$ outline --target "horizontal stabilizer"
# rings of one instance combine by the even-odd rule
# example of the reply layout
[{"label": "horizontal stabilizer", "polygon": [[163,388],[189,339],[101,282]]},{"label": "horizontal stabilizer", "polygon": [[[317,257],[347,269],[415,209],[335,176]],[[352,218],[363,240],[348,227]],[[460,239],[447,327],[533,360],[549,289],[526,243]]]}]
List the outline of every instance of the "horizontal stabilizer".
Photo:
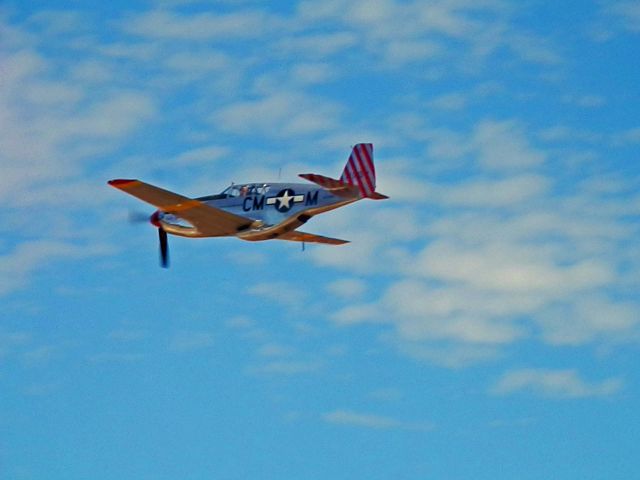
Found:
[{"label": "horizontal stabilizer", "polygon": [[319,185],[325,189],[338,196],[347,197],[351,197],[358,196],[358,189],[355,187],[339,180],[316,174],[299,174],[300,177],[310,181]]},{"label": "horizontal stabilizer", "polygon": [[378,192],[374,192],[367,197],[368,198],[375,200],[381,200],[388,199],[390,198],[386,195],[382,194]]},{"label": "horizontal stabilizer", "polygon": [[[310,181],[319,185],[337,196],[348,197],[360,196],[360,191],[357,187],[332,178],[316,174],[299,174],[300,177]],[[387,199],[390,197],[375,191],[364,196],[364,198],[369,198],[375,200],[380,200]]]},{"label": "horizontal stabilizer", "polygon": [[293,230],[278,236],[277,238],[283,240],[303,242],[312,243],[318,243],[334,245],[340,245],[350,243],[349,241],[340,239],[317,235],[304,232],[296,230]]}]

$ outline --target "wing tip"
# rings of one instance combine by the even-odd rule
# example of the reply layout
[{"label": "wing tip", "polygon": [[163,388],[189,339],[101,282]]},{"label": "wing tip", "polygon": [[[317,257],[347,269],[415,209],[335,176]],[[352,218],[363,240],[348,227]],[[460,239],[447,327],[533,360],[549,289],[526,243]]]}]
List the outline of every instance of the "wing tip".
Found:
[{"label": "wing tip", "polygon": [[117,188],[126,188],[139,181],[135,179],[112,179],[114,180],[109,180],[107,183],[111,186]]}]

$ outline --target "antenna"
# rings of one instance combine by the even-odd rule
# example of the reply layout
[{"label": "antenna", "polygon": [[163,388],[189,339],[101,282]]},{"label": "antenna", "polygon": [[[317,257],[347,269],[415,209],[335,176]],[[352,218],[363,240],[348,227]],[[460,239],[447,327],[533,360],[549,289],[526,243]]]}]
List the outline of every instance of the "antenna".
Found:
[{"label": "antenna", "polygon": [[278,177],[278,181],[282,180],[281,179],[282,167],[279,168]]}]

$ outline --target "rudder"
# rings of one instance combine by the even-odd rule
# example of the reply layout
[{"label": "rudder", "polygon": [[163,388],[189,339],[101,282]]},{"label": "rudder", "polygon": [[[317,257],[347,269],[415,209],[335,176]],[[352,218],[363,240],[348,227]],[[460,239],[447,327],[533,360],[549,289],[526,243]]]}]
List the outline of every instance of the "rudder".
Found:
[{"label": "rudder", "polygon": [[361,197],[375,198],[376,179],[375,168],[373,160],[373,145],[370,143],[361,143],[354,146],[340,178],[341,181],[347,184],[358,187]]},{"label": "rudder", "polygon": [[373,158],[373,145],[370,143],[361,143],[354,146],[350,156],[339,180],[316,174],[299,174],[300,177],[317,184],[335,195],[350,198],[368,198],[374,200],[380,200],[390,198],[376,191],[376,176]]}]

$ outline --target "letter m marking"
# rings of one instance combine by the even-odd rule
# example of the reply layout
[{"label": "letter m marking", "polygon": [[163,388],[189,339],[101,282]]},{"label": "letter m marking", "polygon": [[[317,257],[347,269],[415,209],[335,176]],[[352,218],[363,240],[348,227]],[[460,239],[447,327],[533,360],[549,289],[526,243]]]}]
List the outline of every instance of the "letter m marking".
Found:
[{"label": "letter m marking", "polygon": [[318,196],[319,190],[314,191],[316,192],[308,192],[306,196],[305,205],[308,206],[313,205],[317,205],[318,201]]}]

